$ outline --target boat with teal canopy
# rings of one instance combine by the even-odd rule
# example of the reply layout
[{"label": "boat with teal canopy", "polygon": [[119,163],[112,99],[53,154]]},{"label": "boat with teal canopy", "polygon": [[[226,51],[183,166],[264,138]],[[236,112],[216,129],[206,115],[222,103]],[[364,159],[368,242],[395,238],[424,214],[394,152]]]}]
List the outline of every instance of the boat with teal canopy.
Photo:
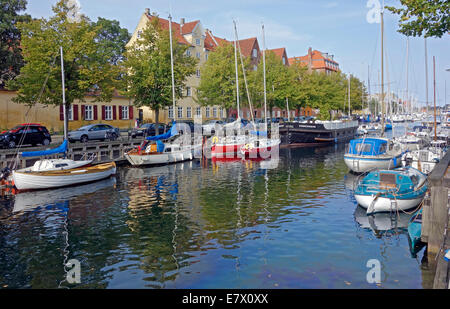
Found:
[{"label": "boat with teal canopy", "polygon": [[422,219],[422,209],[421,209],[415,213],[411,219],[408,225],[408,232],[410,244],[410,248],[412,256],[415,258],[420,250],[426,245],[421,241]]},{"label": "boat with teal canopy", "polygon": [[359,204],[367,210],[367,214],[379,212],[393,212],[402,211],[415,208],[419,206],[423,200],[428,189],[428,185],[427,176],[418,170],[411,167],[406,167],[393,170],[379,170],[371,172],[359,183],[355,191],[355,198]]}]

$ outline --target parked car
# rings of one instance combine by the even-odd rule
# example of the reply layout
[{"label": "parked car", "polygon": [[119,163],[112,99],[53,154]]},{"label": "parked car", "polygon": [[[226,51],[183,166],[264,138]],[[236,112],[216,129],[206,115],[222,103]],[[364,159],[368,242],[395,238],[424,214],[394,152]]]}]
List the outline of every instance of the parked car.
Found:
[{"label": "parked car", "polygon": [[[193,134],[194,134],[195,125],[193,121],[187,120],[177,120],[176,123],[179,124],[186,124],[188,125],[190,129],[190,133]],[[180,126],[179,133],[179,134],[183,134],[183,130]],[[172,125],[170,123],[170,129]]]},{"label": "parked car", "polygon": [[84,143],[88,142],[90,140],[99,140],[103,141],[107,138],[112,139],[116,139],[120,136],[120,132],[118,128],[114,128],[113,126],[105,124],[93,124],[89,125],[79,128],[78,130],[72,131],[68,133],[68,137],[70,142],[80,141]]},{"label": "parked car", "polygon": [[2,132],[0,135],[0,147],[5,148],[14,148],[19,145],[30,145],[35,146],[39,144],[46,146],[50,144],[52,140],[49,132],[46,127],[39,124],[21,124],[8,131]]},{"label": "parked car", "polygon": [[168,132],[169,126],[164,124],[158,124],[158,126],[155,125],[157,124],[149,123],[147,124],[143,124],[141,127],[128,131],[128,136],[132,137],[130,138],[135,138],[140,136],[144,137],[157,135],[156,132],[156,128],[160,129],[158,130],[159,134],[163,134],[167,132]]}]

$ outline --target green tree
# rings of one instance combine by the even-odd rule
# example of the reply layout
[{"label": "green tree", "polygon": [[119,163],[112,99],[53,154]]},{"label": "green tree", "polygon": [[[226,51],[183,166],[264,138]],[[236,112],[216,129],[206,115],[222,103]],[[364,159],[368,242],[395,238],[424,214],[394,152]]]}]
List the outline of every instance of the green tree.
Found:
[{"label": "green tree", "polygon": [[[162,28],[159,18],[155,17],[147,26],[143,31],[141,37],[128,50],[125,54],[126,60],[123,65],[129,70],[126,78],[127,84],[127,90],[126,95],[134,100],[135,106],[146,106],[155,111],[156,123],[159,123],[159,111],[164,108],[172,105],[172,90],[171,67],[170,42],[170,35],[169,30]],[[176,93],[176,98],[181,98],[183,95],[183,90],[188,77],[194,74],[197,62],[198,60],[185,54],[189,46],[178,43],[175,36],[173,39],[174,76]]]},{"label": "green tree", "polygon": [[18,23],[31,20],[30,15],[20,15],[19,12],[26,10],[27,0],[0,0],[0,89],[5,87],[6,83],[10,80],[14,79],[19,73],[21,68],[24,64],[22,55],[22,51],[20,47],[20,42],[21,38],[19,29],[17,27]]},{"label": "green tree", "polygon": [[121,27],[119,21],[114,20],[110,20],[103,18],[99,17],[97,22],[92,24],[97,33],[95,40],[100,46],[99,51],[100,49],[112,64],[117,65],[124,60],[124,54],[126,51],[126,44],[131,40],[131,36],[127,29]]},{"label": "green tree", "polygon": [[[234,44],[225,44],[220,46],[208,56],[208,59],[201,68],[201,79],[200,84],[197,90],[197,100],[201,105],[220,106],[227,109],[236,108],[236,82],[235,53]],[[248,104],[242,68],[239,55],[238,56],[238,67],[240,103],[244,104]],[[246,72],[249,72],[250,64],[248,59],[244,59],[244,65]]]},{"label": "green tree", "polygon": [[440,38],[444,35],[449,33],[450,29],[450,2],[447,0],[400,0],[402,7],[395,7],[387,6],[386,8],[395,14],[400,15],[399,28],[398,32],[399,32],[407,36],[421,36],[423,33],[425,37],[436,37]]},{"label": "green tree", "polygon": [[102,46],[95,42],[97,32],[86,17],[82,16],[78,23],[68,17],[72,9],[68,4],[68,0],[60,0],[53,8],[54,16],[47,20],[43,18],[24,23],[19,23],[18,27],[22,34],[21,42],[24,58],[26,64],[21,70],[19,76],[8,84],[8,88],[17,90],[17,95],[13,100],[18,103],[26,104],[31,106],[37,102],[50,105],[62,105],[62,86],[60,60],[60,46],[64,52],[64,58],[66,109],[76,100],[85,101],[85,97],[88,92],[96,92],[93,101],[110,101],[119,81],[116,79],[119,75],[120,67],[112,65],[106,57],[98,56],[105,54],[98,48]]},{"label": "green tree", "polygon": [[[274,107],[278,107],[282,109],[286,109],[286,99],[289,98],[292,106],[296,105],[295,102],[300,100],[300,96],[297,85],[297,72],[284,65],[281,59],[272,52],[266,52],[266,85],[267,107],[271,114]],[[252,79],[252,87],[254,94],[254,96],[258,103],[257,107],[264,107],[264,71],[262,60],[258,67],[257,71],[253,71],[251,75]]]}]

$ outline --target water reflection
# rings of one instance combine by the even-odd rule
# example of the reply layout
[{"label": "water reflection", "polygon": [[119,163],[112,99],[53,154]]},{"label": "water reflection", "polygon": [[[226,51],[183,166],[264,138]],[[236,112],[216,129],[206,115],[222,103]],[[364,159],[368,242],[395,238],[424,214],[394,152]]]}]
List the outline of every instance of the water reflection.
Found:
[{"label": "water reflection", "polygon": [[[391,256],[385,257],[385,273],[392,277],[410,275],[412,266],[401,256],[408,243],[400,241],[393,246],[385,232],[390,228],[403,233],[404,218],[400,217],[395,225],[380,217],[369,218],[358,213],[354,199],[348,197],[348,171],[342,158],[345,145],[336,147],[281,149],[279,160],[193,161],[168,166],[148,168],[119,168],[116,183],[112,180],[66,190],[55,190],[49,195],[34,193],[0,201],[3,206],[0,221],[0,284],[11,287],[56,288],[65,275],[62,263],[70,257],[81,261],[82,285],[73,286],[63,283],[64,287],[94,288],[346,288],[351,281],[352,287],[367,287],[365,262],[380,255],[380,242],[386,243],[383,250],[391,250]],[[360,235],[361,231],[373,231],[378,237],[366,240]],[[417,287],[416,281],[411,280],[403,285]]]}]

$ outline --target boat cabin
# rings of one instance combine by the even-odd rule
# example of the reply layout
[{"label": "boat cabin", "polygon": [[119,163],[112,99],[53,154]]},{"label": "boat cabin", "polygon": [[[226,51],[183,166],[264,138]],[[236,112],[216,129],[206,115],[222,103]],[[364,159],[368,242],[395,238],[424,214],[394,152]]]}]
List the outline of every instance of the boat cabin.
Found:
[{"label": "boat cabin", "polygon": [[389,146],[389,151],[392,147],[391,143],[388,144],[388,140],[384,139],[374,138],[362,138],[360,139],[355,139],[350,141],[348,148],[346,153],[352,155],[374,156],[381,155],[386,153]]}]

